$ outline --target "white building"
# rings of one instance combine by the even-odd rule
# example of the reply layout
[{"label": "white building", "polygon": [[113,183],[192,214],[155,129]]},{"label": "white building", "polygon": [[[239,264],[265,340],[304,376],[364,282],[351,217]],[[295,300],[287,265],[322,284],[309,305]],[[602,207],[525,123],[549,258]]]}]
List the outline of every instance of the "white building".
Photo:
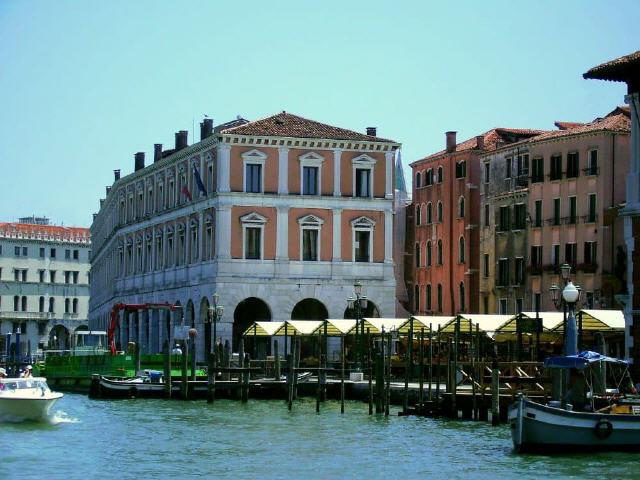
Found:
[{"label": "white building", "polygon": [[70,334],[80,328],[86,328],[89,302],[89,277],[90,233],[87,228],[66,227],[49,225],[47,218],[26,217],[15,223],[0,223],[0,354],[5,354],[9,342],[15,349],[16,333],[20,330],[20,352],[35,354],[41,352],[43,348],[65,349],[70,347]]},{"label": "white building", "polygon": [[[219,338],[233,340],[234,349],[242,332],[255,320],[343,318],[352,314],[346,311],[346,299],[353,294],[354,280],[361,280],[371,303],[367,315],[395,317],[396,301],[393,252],[394,206],[394,157],[400,144],[377,137],[373,127],[364,134],[331,126],[283,112],[255,122],[240,120],[213,128],[212,120],[206,118],[201,127],[201,142],[187,146],[187,132],[177,132],[175,149],[164,151],[156,144],[153,164],[144,167],[144,153],[136,153],[136,171],[121,179],[118,170],[91,228],[93,243],[90,325],[94,329],[107,329],[111,307],[116,303],[168,302],[181,303],[185,322],[198,330],[198,357],[210,348],[211,328],[206,315],[214,292],[218,293],[226,313],[217,328]],[[158,311],[126,314],[117,337],[120,346],[137,339],[145,352],[159,352],[173,324],[183,320]]]}]

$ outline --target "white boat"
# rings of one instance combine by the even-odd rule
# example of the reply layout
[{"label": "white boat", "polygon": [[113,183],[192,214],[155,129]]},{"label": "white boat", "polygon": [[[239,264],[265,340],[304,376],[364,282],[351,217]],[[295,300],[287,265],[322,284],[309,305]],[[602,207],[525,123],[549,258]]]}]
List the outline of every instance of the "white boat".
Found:
[{"label": "white boat", "polygon": [[[553,453],[569,450],[640,450],[640,405],[635,398],[618,398],[607,406],[597,410],[598,406],[595,402],[594,384],[600,380],[589,372],[586,383],[590,391],[585,397],[587,401],[582,411],[575,411],[574,406],[566,401],[553,401],[546,405],[535,403],[522,394],[510,407],[508,416],[514,448],[517,452],[538,451]],[[556,368],[584,372],[596,364],[618,365],[624,368],[623,376],[619,377],[618,386],[622,386],[628,374],[628,366],[626,362],[601,355],[594,352],[583,352],[577,355],[550,358],[545,361],[545,368]]]},{"label": "white boat", "polygon": [[63,397],[62,393],[54,392],[50,390],[44,377],[34,377],[30,378],[0,378],[0,419],[9,421],[32,420],[38,420],[47,418],[52,407],[59,399]]}]

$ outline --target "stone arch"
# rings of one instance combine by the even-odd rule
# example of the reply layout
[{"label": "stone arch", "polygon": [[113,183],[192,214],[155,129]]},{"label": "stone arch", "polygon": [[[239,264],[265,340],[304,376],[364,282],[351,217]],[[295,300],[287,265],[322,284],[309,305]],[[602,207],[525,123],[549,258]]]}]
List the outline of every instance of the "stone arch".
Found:
[{"label": "stone arch", "polygon": [[184,324],[193,327],[195,326],[195,311],[193,302],[190,298],[187,302],[184,313]]},{"label": "stone arch", "polygon": [[329,318],[328,311],[325,305],[320,301],[314,298],[305,298],[297,303],[292,310],[291,317],[292,320],[324,320]]},{"label": "stone arch", "polygon": [[70,347],[71,339],[69,330],[63,325],[57,324],[50,330],[49,335],[49,348],[55,350],[68,350]]},{"label": "stone arch", "polygon": [[256,297],[249,297],[239,302],[234,311],[234,317],[232,335],[232,345],[233,351],[237,351],[238,345],[244,331],[255,321],[272,321],[271,310],[266,302]]}]

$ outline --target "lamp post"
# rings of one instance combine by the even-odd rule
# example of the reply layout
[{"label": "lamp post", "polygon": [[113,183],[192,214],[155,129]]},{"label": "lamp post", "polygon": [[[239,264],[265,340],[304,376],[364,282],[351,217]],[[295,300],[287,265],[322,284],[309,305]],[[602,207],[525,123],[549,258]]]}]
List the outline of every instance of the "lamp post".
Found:
[{"label": "lamp post", "polygon": [[219,303],[220,298],[217,292],[213,294],[213,306],[209,308],[209,322],[213,324],[213,333],[212,331],[213,338],[211,346],[215,351],[216,344],[217,338],[217,324],[221,319],[223,315],[224,311],[224,306]]},{"label": "lamp post", "polygon": [[355,369],[360,370],[361,344],[364,340],[364,320],[363,322],[364,313],[368,305],[368,298],[362,294],[363,285],[361,281],[357,280],[354,283],[354,289],[355,297],[351,296],[347,298],[348,308],[355,314],[356,324],[356,335],[355,337],[356,349]]},{"label": "lamp post", "polygon": [[577,336],[577,329],[575,315],[575,304],[579,301],[581,293],[581,288],[573,284],[570,279],[571,267],[566,263],[561,266],[561,276],[564,283],[564,287],[561,292],[560,289],[554,282],[550,288],[550,294],[555,307],[558,309],[562,308],[565,312],[564,331],[564,351],[565,355],[574,355],[578,353]]}]

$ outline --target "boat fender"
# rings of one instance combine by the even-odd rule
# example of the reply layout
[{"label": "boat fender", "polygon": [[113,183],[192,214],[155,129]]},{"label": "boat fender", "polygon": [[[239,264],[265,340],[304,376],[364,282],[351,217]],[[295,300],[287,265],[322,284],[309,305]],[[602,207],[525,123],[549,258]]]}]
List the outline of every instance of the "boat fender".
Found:
[{"label": "boat fender", "polygon": [[605,439],[611,436],[613,429],[613,425],[609,420],[605,419],[601,419],[596,422],[594,429],[596,435],[600,439]]},{"label": "boat fender", "polygon": [[133,398],[137,397],[138,391],[139,390],[135,387],[131,387],[129,391],[130,397]]}]

